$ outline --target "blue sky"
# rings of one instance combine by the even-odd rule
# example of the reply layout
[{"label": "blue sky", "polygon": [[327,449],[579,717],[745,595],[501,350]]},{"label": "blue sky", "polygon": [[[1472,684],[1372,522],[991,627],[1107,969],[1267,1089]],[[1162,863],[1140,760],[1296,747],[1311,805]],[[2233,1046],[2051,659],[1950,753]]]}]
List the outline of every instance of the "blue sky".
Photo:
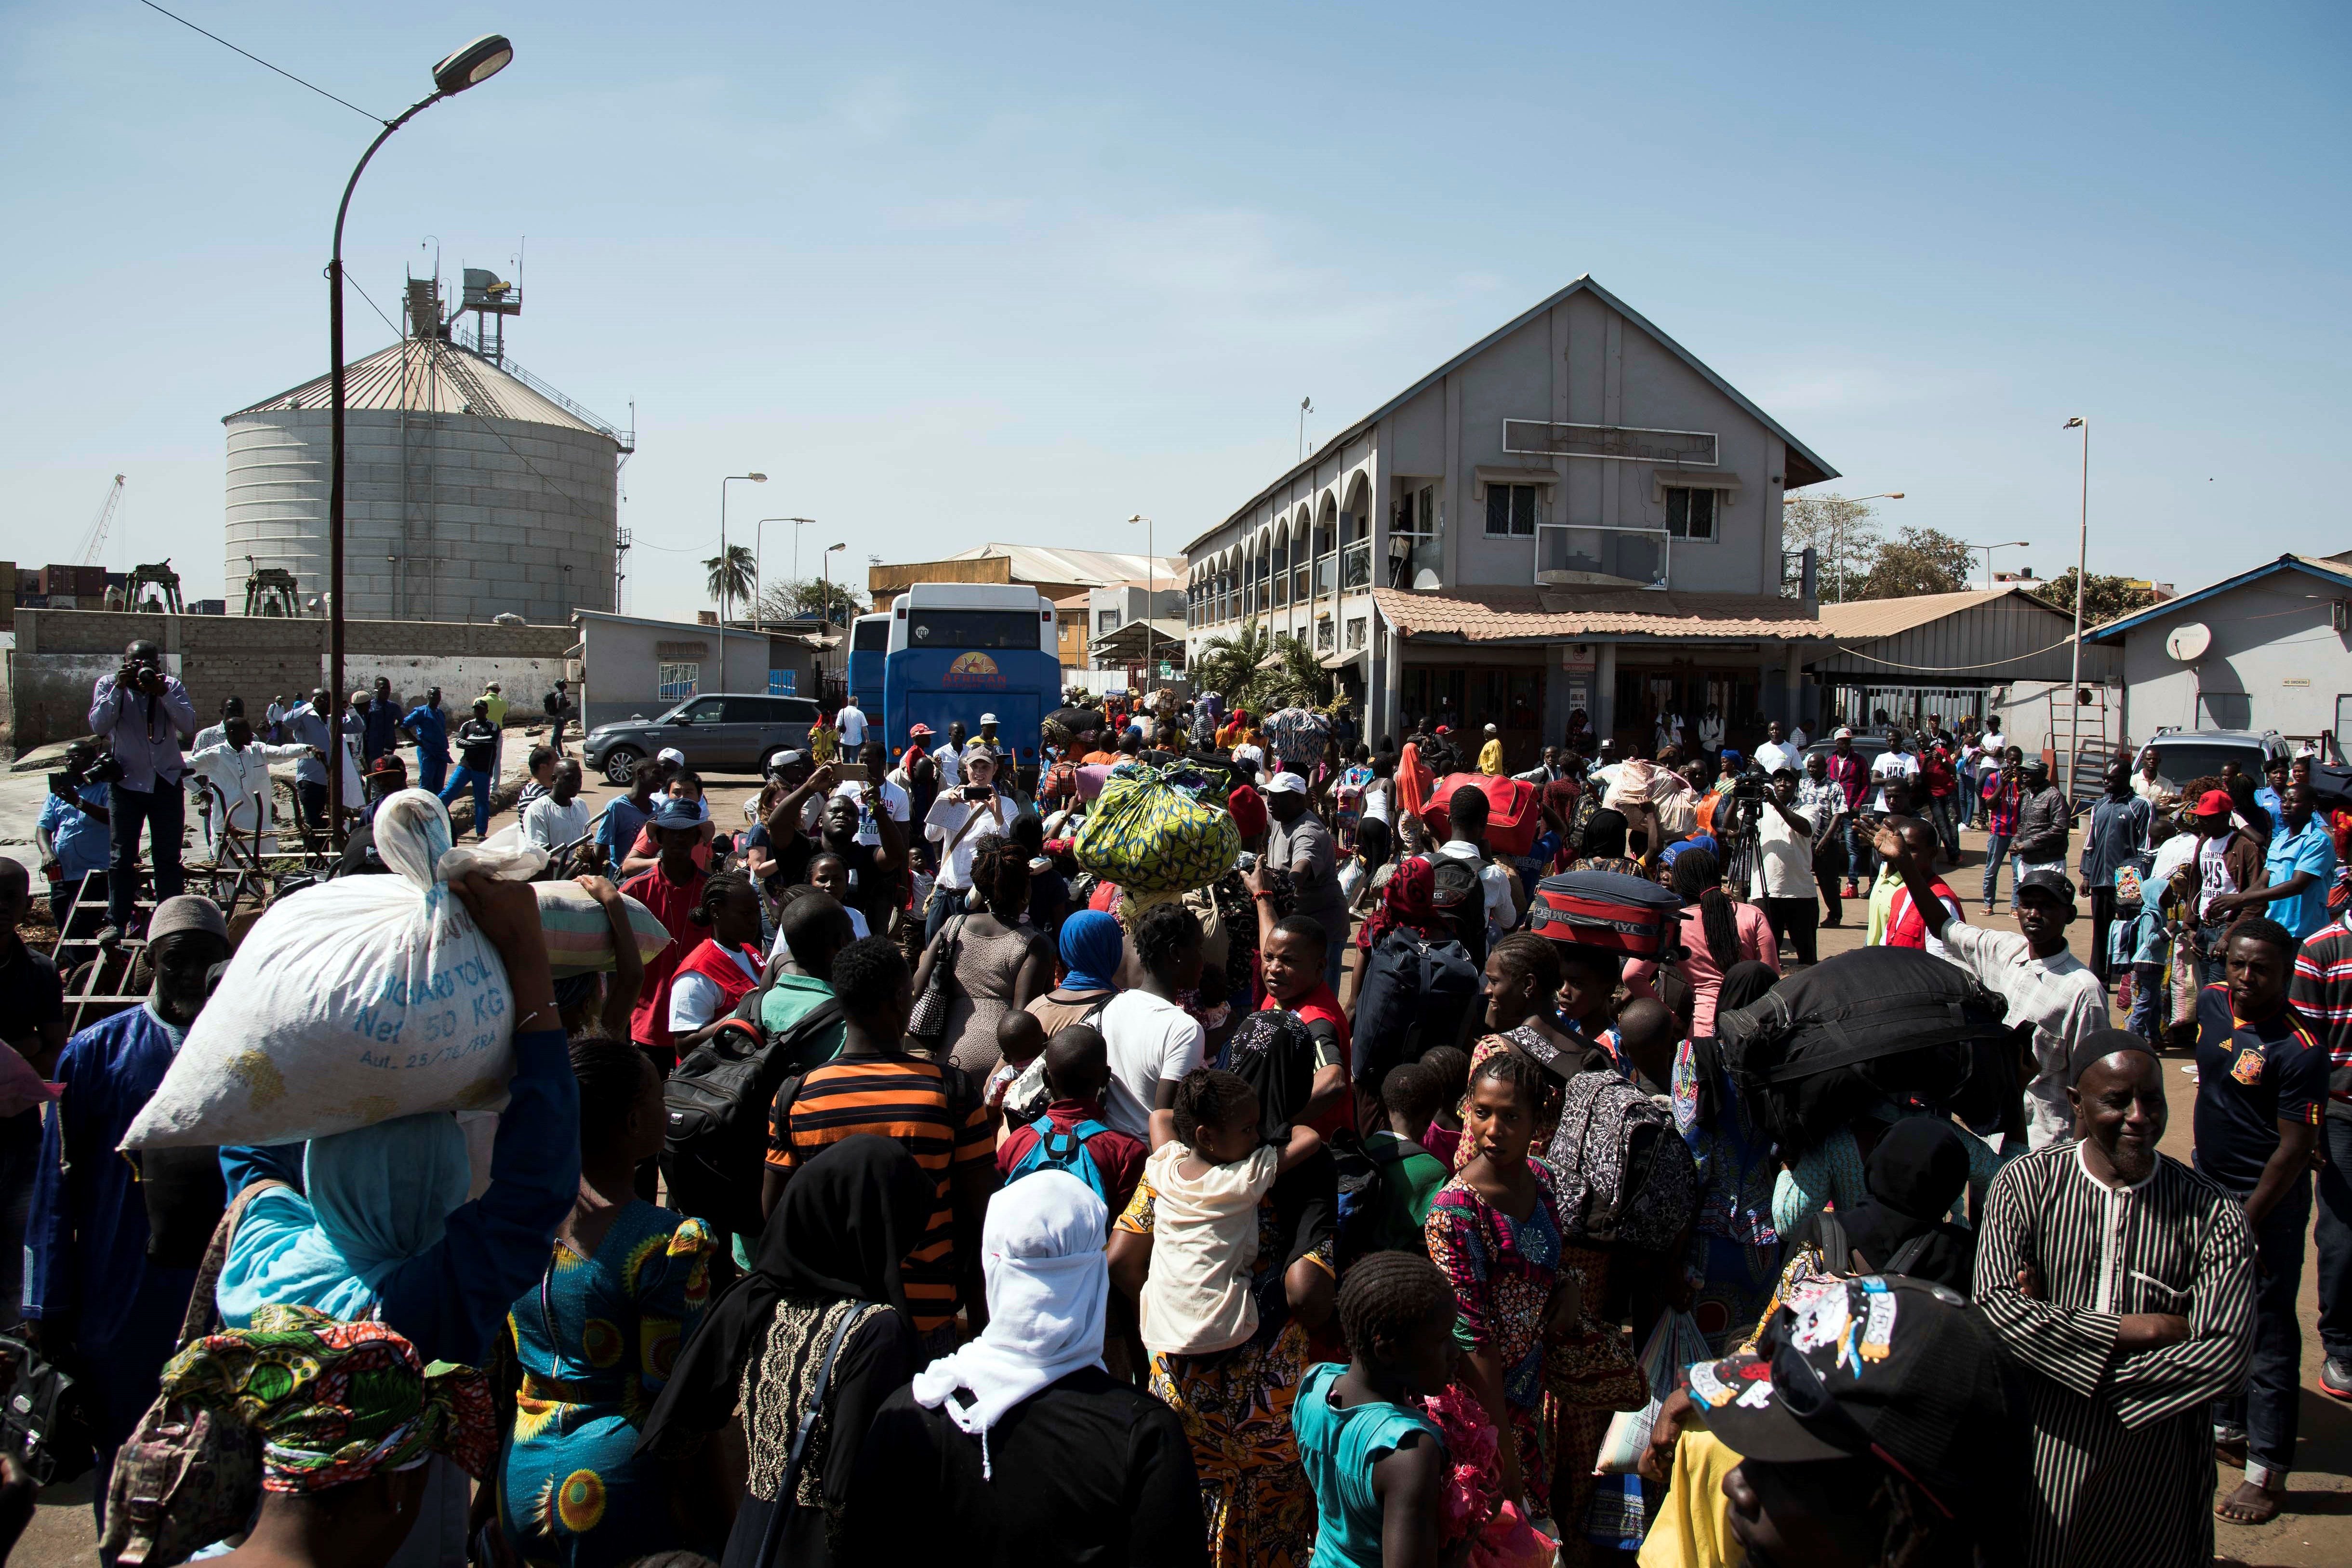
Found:
[{"label": "blue sky", "polygon": [[[638,422],[622,521],[635,531],[631,609],[683,616],[702,604],[698,560],[716,548],[719,476],[758,468],[772,482],[735,488],[732,519],[805,513],[848,562],[931,558],[986,539],[1139,549],[1129,514],[1152,515],[1163,552],[1224,515],[1294,458],[1300,396],[1323,437],[1580,273],[1591,272],[1841,468],[1846,494],[1904,489],[1886,520],[2035,546],[2002,556],[2053,574],[2073,562],[2077,450],[2065,416],[2093,416],[2091,567],[2192,584],[2279,552],[2352,548],[2346,532],[2347,13],[2328,5],[1881,6],[1132,6],[360,5],[187,0],[174,10],[359,104],[389,114],[420,96],[441,53],[493,27],[517,42],[509,70],[399,132],[361,185],[346,245],[353,279],[390,312],[407,268],[521,266],[527,306],[509,342],[520,363],[606,417]],[[128,0],[42,6],[0,7],[0,214],[10,286],[0,293],[0,557],[70,560],[115,471],[131,477],[110,565],[171,553],[195,595],[222,593],[223,415],[324,370],[323,261],[339,188],[371,125]],[[393,335],[354,296],[353,357]],[[769,528],[770,572],[789,568],[788,529]]]}]

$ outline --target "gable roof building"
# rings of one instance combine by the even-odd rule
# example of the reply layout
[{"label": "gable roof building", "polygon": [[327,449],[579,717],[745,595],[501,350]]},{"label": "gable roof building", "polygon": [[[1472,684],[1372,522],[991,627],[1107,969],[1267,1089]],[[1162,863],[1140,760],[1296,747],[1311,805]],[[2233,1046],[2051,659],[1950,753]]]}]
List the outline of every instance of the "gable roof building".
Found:
[{"label": "gable roof building", "polygon": [[1526,767],[1580,708],[1600,735],[1646,746],[1658,714],[1718,710],[1738,733],[1769,717],[1805,717],[1801,657],[1821,638],[1804,561],[1781,552],[1781,496],[1839,476],[1827,461],[1653,323],[1586,276],[1506,323],[1356,420],[1187,544],[1189,650],[1254,620],[1310,644],[1366,710],[1370,734],[1399,734],[1417,716],[1499,728],[1513,767]]}]

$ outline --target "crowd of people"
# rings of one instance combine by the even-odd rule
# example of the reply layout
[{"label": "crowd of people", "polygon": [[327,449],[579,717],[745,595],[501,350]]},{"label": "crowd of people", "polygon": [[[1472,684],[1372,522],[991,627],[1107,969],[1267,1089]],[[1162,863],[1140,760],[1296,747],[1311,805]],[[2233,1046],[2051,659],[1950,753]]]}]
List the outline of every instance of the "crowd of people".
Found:
[{"label": "crowd of people", "polygon": [[[1025,759],[986,720],[892,750],[852,710],[829,726],[834,756],[785,753],[731,832],[683,754],[651,758],[593,814],[571,759],[531,753],[527,841],[581,847],[614,942],[608,971],[555,975],[531,889],[468,870],[449,886],[504,964],[515,1001],[514,1075],[487,1152],[440,1111],[289,1145],[116,1155],[231,958],[228,922],[152,854],[147,1002],[66,1037],[54,969],[17,937],[30,881],[0,860],[10,1036],[37,1088],[0,1107],[0,1176],[24,1175],[26,1339],[81,1382],[105,1559],[173,1527],[173,1506],[108,1519],[109,1471],[150,1459],[158,1395],[260,1435],[258,1511],[173,1538],[276,1564],[789,1565],[933,1560],[1242,1566],[1641,1563],[2204,1563],[2213,1554],[2217,1450],[2245,1468],[2218,1517],[2257,1523],[2282,1507],[2295,1437],[2302,1239],[2317,1208],[2326,1389],[2352,1383],[2352,921],[2307,777],[2145,791],[2122,766],[2079,823],[1993,724],[1890,741],[1867,768],[1843,728],[1823,751],[1773,725],[1751,758],[1726,747],[1719,715],[1623,759],[1582,723],[1515,774],[1498,737],[1423,718],[1400,740],[1363,734],[1349,712],[1255,714],[1208,700],[1065,710]],[[1800,1128],[1742,1066],[1740,1030],[1850,962],[1815,950],[1862,899],[1870,944],[1969,978],[2001,1021],[1985,1071],[2015,1091],[1971,1103],[1872,1081]],[[169,734],[188,700],[135,646],[100,730],[125,770],[94,805],[121,851],[194,763]],[[1199,886],[1171,886],[1087,828],[1125,791],[1227,847]],[[1977,820],[2011,870],[2016,930],[1978,922],[1941,874]],[[2166,1050],[2195,1055],[2194,1165],[2164,1156]],[[465,721],[445,801],[497,768]],[[2092,894],[2091,963],[2073,953],[2078,875]],[[1607,921],[1552,919],[1565,899],[1607,903]],[[638,910],[671,939],[641,959]]]}]

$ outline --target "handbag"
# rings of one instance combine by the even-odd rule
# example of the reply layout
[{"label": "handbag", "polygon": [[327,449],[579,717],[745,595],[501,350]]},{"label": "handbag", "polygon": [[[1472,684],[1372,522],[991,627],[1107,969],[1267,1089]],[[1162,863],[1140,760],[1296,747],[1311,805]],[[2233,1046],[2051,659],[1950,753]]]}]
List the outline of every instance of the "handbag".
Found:
[{"label": "handbag", "polygon": [[921,994],[917,997],[909,1015],[906,1033],[908,1037],[933,1046],[944,1036],[949,1009],[947,978],[957,960],[961,928],[966,916],[954,916],[942,931],[944,939],[937,959],[933,963]]},{"label": "handbag", "polygon": [[16,1456],[35,1480],[42,1486],[75,1479],[91,1468],[96,1459],[78,1381],[44,1358],[29,1342],[16,1337],[0,1337],[0,1354],[15,1370],[14,1381],[0,1409],[0,1447]]},{"label": "handbag", "polygon": [[[259,1500],[263,1448],[257,1432],[216,1411],[196,1409],[160,1394],[117,1452],[108,1489],[106,1528],[100,1550],[118,1563],[163,1568],[185,1562],[195,1551],[245,1529]],[[259,1191],[287,1184],[266,1181],[250,1184],[230,1202],[215,1230],[194,1283],[178,1342],[183,1349],[211,1330],[216,1320],[215,1294],[235,1230],[247,1204]]]},{"label": "handbag", "polygon": [[830,1340],[812,1388],[808,1406],[796,1425],[772,1510],[767,1521],[756,1563],[762,1567],[777,1560],[786,1525],[794,1511],[794,1500],[808,1444],[822,1415],[830,1374],[838,1353],[851,1329],[870,1315],[860,1310],[844,1313]]}]

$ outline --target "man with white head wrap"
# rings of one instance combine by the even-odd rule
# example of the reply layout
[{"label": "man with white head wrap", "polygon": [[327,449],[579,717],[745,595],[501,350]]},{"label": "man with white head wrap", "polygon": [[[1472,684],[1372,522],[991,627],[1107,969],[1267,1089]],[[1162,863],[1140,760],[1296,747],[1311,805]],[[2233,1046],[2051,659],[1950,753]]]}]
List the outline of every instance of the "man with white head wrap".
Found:
[{"label": "man with white head wrap", "polygon": [[1013,1550],[1037,1564],[1207,1564],[1207,1538],[1189,1445],[1176,1413],[1144,1391],[1109,1378],[1101,1358],[1108,1296],[1108,1207],[1087,1184],[1061,1170],[1043,1170],[1017,1179],[992,1200],[982,1235],[988,1323],[978,1338],[929,1365],[881,1406],[860,1450],[842,1524],[839,1555],[845,1561],[998,1561]]}]

